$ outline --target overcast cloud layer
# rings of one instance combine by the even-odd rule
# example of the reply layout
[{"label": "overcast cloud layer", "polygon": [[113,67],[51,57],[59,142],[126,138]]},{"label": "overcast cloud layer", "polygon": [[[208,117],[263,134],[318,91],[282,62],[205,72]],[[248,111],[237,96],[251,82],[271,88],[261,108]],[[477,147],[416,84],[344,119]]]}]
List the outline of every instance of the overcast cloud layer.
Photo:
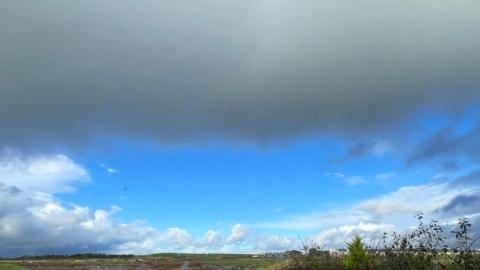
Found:
[{"label": "overcast cloud layer", "polygon": [[5,127],[0,134],[0,144],[18,146],[39,142],[77,144],[102,136],[116,136],[151,139],[163,143],[189,143],[220,138],[232,142],[259,142],[320,134],[358,135],[385,130],[424,108],[435,108],[441,111],[458,112],[473,104],[480,96],[480,5],[477,1],[289,1],[283,0],[261,1],[92,1],[24,1],[2,0],[0,11],[0,96],[0,126]]}]

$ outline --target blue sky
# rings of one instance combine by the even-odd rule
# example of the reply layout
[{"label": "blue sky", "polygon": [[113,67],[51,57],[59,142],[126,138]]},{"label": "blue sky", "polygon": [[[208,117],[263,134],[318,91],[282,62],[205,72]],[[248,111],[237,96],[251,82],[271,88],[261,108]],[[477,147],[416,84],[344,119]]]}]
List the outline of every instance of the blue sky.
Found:
[{"label": "blue sky", "polygon": [[[403,187],[443,183],[449,174],[453,178],[463,170],[443,171],[436,162],[410,165],[406,160],[413,149],[398,149],[395,141],[382,140],[373,142],[373,147],[360,157],[344,159],[352,142],[343,139],[315,137],[305,139],[293,140],[280,145],[258,146],[248,146],[217,144],[213,143],[199,146],[165,147],[150,142],[136,143],[125,141],[105,144],[102,150],[94,148],[75,157],[75,161],[87,170],[90,177],[89,182],[76,185],[78,191],[58,195],[62,200],[79,205],[87,205],[94,209],[105,209],[114,204],[123,210],[115,216],[126,223],[141,219],[158,228],[180,227],[186,230],[195,237],[201,239],[206,231],[213,230],[229,235],[232,225],[243,224],[261,232],[284,236],[297,236],[308,237],[318,232],[317,228],[267,228],[262,223],[276,222],[300,215],[329,212],[349,208],[358,203],[394,192]],[[454,124],[456,134],[470,133],[476,116],[473,110],[464,116],[458,118],[453,122],[440,115],[420,115],[413,119],[421,133],[414,133],[410,139],[412,144],[420,144],[429,139],[442,129]],[[424,211],[420,205],[405,216],[412,218],[416,211]]]},{"label": "blue sky", "polygon": [[441,3],[434,1],[296,1],[278,0],[232,1],[210,0],[181,2],[140,0],[8,1],[0,3],[0,167],[0,257],[55,253],[99,252],[144,254],[158,252],[265,252],[299,248],[299,238],[309,239],[326,248],[342,248],[354,232],[371,241],[378,233],[402,232],[414,224],[414,214],[422,210],[428,219],[437,219],[449,227],[460,217],[468,217],[477,225],[480,215],[480,78],[480,2],[467,0]]}]

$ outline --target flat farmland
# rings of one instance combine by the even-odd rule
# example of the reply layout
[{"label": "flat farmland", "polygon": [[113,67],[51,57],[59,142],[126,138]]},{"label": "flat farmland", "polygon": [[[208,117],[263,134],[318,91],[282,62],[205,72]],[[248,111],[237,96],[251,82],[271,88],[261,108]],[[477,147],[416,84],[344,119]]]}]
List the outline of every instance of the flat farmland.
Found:
[{"label": "flat farmland", "polygon": [[249,269],[253,270],[260,269],[277,269],[287,261],[285,259],[277,258],[266,258],[262,256],[246,255],[205,254],[186,254],[166,253],[164,254],[156,254],[145,256],[138,256],[127,258],[79,258],[29,259],[5,260],[0,262],[0,270],[7,270],[50,269],[63,270],[76,269],[80,270],[95,269],[108,269],[112,270],[121,269],[150,269],[179,270],[238,270]]}]

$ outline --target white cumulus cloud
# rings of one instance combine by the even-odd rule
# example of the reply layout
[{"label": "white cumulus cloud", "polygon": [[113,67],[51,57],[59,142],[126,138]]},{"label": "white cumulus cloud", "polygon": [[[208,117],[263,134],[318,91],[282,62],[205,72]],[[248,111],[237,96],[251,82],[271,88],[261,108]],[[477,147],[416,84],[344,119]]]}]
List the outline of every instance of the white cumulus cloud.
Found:
[{"label": "white cumulus cloud", "polygon": [[232,227],[231,232],[231,233],[227,240],[227,244],[228,242],[229,244],[238,242],[242,241],[246,238],[247,234],[247,229],[244,225],[240,224],[236,224]]},{"label": "white cumulus cloud", "polygon": [[17,187],[24,190],[33,191],[39,191],[51,193],[68,192],[75,190],[73,184],[77,182],[83,182],[88,181],[89,177],[87,170],[83,167],[64,155],[52,155],[29,157],[22,157],[18,155],[6,155],[0,159],[0,182]]}]

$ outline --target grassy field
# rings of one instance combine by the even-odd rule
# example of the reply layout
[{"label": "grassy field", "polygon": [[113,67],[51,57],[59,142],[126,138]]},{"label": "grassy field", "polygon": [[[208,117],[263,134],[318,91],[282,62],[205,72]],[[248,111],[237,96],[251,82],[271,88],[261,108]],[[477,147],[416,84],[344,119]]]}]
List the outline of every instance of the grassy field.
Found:
[{"label": "grassy field", "polygon": [[178,269],[187,270],[238,270],[247,269],[251,270],[264,269],[273,269],[277,266],[285,263],[286,259],[274,258],[266,258],[262,256],[257,256],[242,254],[190,254],[168,253],[162,253],[143,256],[138,256],[126,258],[51,258],[47,259],[43,258],[14,260],[0,262],[0,270],[37,269],[155,269],[174,270]]},{"label": "grassy field", "polygon": [[245,269],[269,269],[286,260],[276,258],[254,257],[252,255],[236,254],[206,254],[202,255],[196,254],[156,254],[153,256],[157,257],[176,260],[189,261],[190,268],[203,268],[208,267],[218,269],[218,267],[222,268]]},{"label": "grassy field", "polygon": [[18,264],[12,263],[10,263],[0,262],[0,270],[17,270],[24,269],[23,267]]}]

